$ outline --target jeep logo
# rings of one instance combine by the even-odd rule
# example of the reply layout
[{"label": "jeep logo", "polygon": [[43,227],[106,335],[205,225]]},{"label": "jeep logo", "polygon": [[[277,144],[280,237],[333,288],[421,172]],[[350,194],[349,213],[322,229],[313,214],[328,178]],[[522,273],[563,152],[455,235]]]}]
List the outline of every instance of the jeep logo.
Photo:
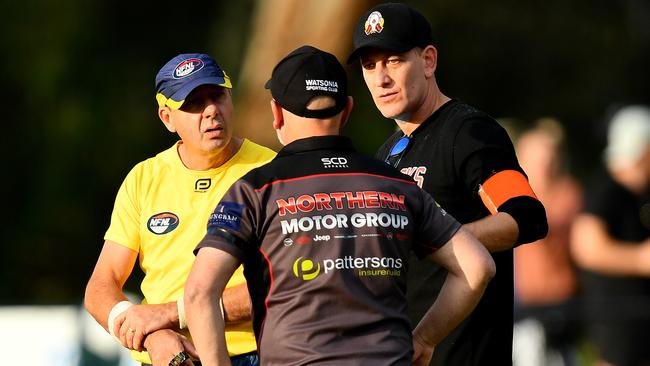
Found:
[{"label": "jeep logo", "polygon": [[331,235],[316,235],[313,240],[314,242],[319,241],[329,241],[331,237],[329,236]]}]

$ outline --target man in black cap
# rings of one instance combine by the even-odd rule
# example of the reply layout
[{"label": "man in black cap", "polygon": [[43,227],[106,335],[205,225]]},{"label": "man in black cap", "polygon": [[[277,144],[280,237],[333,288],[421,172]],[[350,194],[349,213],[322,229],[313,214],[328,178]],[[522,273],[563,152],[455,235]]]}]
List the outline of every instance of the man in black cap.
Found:
[{"label": "man in black cap", "polygon": [[[432,347],[468,314],[478,301],[494,270],[494,264],[485,248],[453,219],[437,206],[434,200],[408,177],[382,162],[357,153],[348,138],[338,135],[352,108],[352,100],[347,93],[347,79],[344,69],[333,55],[309,46],[303,46],[293,51],[276,66],[267,85],[272,95],[273,125],[284,147],[273,161],[248,173],[233,185],[216,207],[208,223],[208,233],[196,248],[197,257],[185,289],[185,302],[189,327],[204,365],[228,364],[218,300],[229,275],[242,261],[252,301],[254,327],[262,365],[426,365],[431,357]],[[445,287],[420,324],[412,333],[405,303],[407,258],[409,249],[449,270]]]},{"label": "man in black cap", "polygon": [[[438,55],[432,41],[430,24],[423,15],[404,4],[388,3],[373,7],[358,20],[353,37],[354,49],[348,60],[360,62],[365,82],[379,111],[387,118],[394,119],[399,128],[379,149],[376,156],[414,178],[418,185],[431,194],[442,207],[457,219],[485,245],[495,260],[497,273],[474,312],[453,333],[437,346],[432,365],[507,365],[512,363],[513,287],[512,247],[544,238],[548,230],[544,207],[535,196],[517,160],[513,146],[505,130],[490,116],[458,100],[451,99],[440,91],[435,76]],[[408,275],[408,302],[411,321],[416,325],[428,308],[431,300],[440,292],[447,271],[439,266],[427,263],[414,265]]]},{"label": "man in black cap", "polygon": [[[205,54],[180,54],[167,62],[156,75],[156,98],[158,102],[158,116],[168,130],[181,138],[165,151],[136,165],[127,176],[119,190],[102,251],[86,288],[85,305],[90,314],[125,347],[132,349],[131,356],[144,365],[191,365],[190,355],[196,356],[185,324],[182,297],[184,285],[192,265],[194,244],[205,235],[205,220],[211,212],[214,200],[219,200],[234,181],[253,168],[269,161],[275,154],[269,149],[233,135],[233,106],[230,79],[213,58]],[[250,316],[250,301],[246,292],[242,270],[232,277],[222,302],[226,319],[228,344],[235,365],[250,366],[259,364]],[[142,304],[133,305],[121,290],[138,259],[145,274],[141,287],[145,299]]]}]

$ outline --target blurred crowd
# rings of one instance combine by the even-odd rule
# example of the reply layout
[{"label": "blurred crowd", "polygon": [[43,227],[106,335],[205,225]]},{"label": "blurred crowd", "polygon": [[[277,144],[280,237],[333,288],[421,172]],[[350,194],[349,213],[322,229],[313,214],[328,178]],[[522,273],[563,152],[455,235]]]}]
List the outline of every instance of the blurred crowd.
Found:
[{"label": "blurred crowd", "polygon": [[515,295],[514,364],[527,366],[546,365],[550,366],[592,364],[600,366],[650,365],[650,348],[645,345],[644,335],[650,321],[650,107],[638,105],[629,105],[616,110],[608,121],[607,141],[598,170],[582,183],[571,175],[566,154],[565,135],[561,122],[551,118],[541,119],[524,131],[511,131],[521,165],[528,175],[531,185],[546,209],[549,227],[548,236],[534,245],[525,245],[515,249]]}]

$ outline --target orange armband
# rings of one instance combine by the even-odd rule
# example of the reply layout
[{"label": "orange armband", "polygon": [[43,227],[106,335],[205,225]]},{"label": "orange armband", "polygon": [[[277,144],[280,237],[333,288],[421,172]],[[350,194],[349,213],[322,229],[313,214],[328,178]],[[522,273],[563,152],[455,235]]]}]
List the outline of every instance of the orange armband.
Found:
[{"label": "orange armband", "polygon": [[528,181],[522,173],[514,170],[505,170],[497,173],[492,176],[479,186],[478,192],[484,204],[492,214],[496,214],[500,206],[511,198],[523,196],[527,196],[538,199],[530,186]]}]

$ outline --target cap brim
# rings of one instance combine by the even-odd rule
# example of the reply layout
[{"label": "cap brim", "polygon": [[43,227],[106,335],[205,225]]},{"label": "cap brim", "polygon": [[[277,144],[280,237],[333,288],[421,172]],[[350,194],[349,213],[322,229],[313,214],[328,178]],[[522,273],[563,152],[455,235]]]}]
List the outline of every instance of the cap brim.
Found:
[{"label": "cap brim", "polygon": [[395,42],[388,42],[382,39],[378,39],[374,41],[369,41],[355,48],[351,53],[348,58],[346,63],[350,64],[360,57],[360,54],[364,51],[371,48],[382,50],[402,53],[410,50],[415,47],[413,45]]},{"label": "cap brim", "polygon": [[214,85],[223,87],[231,89],[232,87],[229,77],[225,76],[223,77],[208,77],[200,78],[192,80],[186,84],[184,86],[171,96],[168,99],[167,105],[176,109],[180,108],[183,102],[192,91],[198,87],[204,85]]},{"label": "cap brim", "polygon": [[271,89],[272,81],[272,79],[270,79],[264,84],[264,88],[267,89]]}]

